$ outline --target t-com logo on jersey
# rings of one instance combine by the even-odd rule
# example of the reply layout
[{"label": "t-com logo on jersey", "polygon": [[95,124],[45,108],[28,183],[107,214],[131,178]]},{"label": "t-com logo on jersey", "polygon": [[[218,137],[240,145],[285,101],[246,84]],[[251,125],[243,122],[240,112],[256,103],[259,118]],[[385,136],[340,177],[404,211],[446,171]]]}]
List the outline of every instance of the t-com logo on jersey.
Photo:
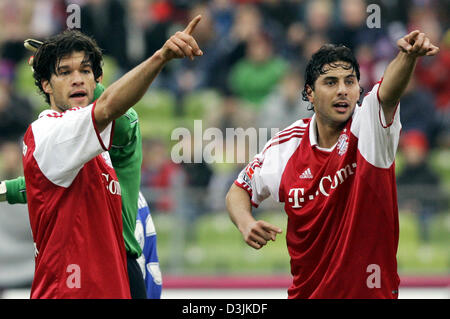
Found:
[{"label": "t-com logo on jersey", "polygon": [[288,202],[291,203],[291,207],[295,209],[302,208],[307,200],[312,200],[321,194],[327,197],[330,196],[331,191],[335,189],[345,182],[350,176],[354,174],[354,170],[357,166],[356,162],[347,165],[335,172],[334,176],[328,175],[321,178],[319,183],[318,188],[315,192],[313,191],[307,196],[305,196],[305,188],[290,188],[289,193]]},{"label": "t-com logo on jersey", "polygon": [[102,173],[102,175],[105,179],[106,183],[105,182],[106,188],[111,194],[116,195],[121,195],[121,188],[119,182],[111,178],[109,174]]}]

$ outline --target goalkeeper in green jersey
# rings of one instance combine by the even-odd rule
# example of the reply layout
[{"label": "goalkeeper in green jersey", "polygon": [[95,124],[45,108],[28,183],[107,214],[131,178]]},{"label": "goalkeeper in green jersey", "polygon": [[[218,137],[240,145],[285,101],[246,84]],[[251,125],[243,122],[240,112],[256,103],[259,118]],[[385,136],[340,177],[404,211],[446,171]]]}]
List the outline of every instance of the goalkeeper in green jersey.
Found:
[{"label": "goalkeeper in green jersey", "polygon": [[[111,148],[109,152],[113,166],[116,172],[122,191],[122,206],[123,234],[127,256],[127,266],[131,293],[131,297],[137,299],[143,299],[147,298],[145,283],[140,267],[136,260],[140,257],[142,250],[135,236],[136,221],[138,210],[138,203],[141,175],[142,153],[142,144],[137,112],[131,108],[126,113],[115,121],[115,130]],[[22,176],[15,179],[0,182],[0,201],[6,201],[10,204],[23,203],[27,203],[25,182],[25,178]],[[104,87],[98,83],[94,93],[94,101],[98,98],[104,90]]]}]

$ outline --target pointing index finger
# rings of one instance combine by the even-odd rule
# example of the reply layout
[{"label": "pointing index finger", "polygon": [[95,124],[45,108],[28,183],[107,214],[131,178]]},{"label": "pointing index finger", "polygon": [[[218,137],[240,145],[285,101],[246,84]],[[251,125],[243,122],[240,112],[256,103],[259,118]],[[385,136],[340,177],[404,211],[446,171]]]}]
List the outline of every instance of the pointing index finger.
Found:
[{"label": "pointing index finger", "polygon": [[197,15],[193,20],[192,19],[186,28],[185,27],[184,33],[191,35],[194,30],[196,26],[199,22],[201,19],[201,15]]},{"label": "pointing index finger", "polygon": [[281,228],[278,227],[266,222],[262,221],[260,222],[262,222],[262,226],[264,230],[269,231],[269,232],[272,231],[276,233],[280,233],[282,232]]}]

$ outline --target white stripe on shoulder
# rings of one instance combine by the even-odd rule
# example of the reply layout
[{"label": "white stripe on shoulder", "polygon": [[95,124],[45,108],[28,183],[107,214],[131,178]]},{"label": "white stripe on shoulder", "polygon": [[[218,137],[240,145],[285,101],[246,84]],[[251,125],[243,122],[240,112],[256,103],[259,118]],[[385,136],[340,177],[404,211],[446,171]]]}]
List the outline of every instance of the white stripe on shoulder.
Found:
[{"label": "white stripe on shoulder", "polygon": [[295,122],[286,128],[280,131],[276,134],[275,133],[274,138],[278,137],[287,133],[297,130],[303,130],[307,127],[309,122],[308,119],[304,120],[302,119]]},{"label": "white stripe on shoulder", "polygon": [[294,138],[297,138],[301,140],[307,128],[309,121],[309,119],[295,121],[292,125],[291,125],[285,129],[276,134],[265,146],[262,152],[263,154],[270,148],[275,145],[279,145],[284,143]]}]

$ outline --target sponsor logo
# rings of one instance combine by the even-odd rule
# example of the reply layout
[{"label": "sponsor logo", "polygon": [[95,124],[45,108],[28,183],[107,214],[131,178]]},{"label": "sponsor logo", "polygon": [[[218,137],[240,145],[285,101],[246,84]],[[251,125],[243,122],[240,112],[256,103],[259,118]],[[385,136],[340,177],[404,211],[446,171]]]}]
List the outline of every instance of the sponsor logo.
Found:
[{"label": "sponsor logo", "polygon": [[300,175],[300,179],[313,179],[313,176],[311,172],[310,168],[308,168]]},{"label": "sponsor logo", "polygon": [[305,196],[305,188],[290,188],[288,195],[288,202],[293,204],[291,207],[295,209],[302,208],[306,200],[312,200],[321,194],[327,197],[330,196],[331,190],[336,189],[340,185],[354,173],[353,169],[357,167],[357,163],[353,163],[347,165],[335,172],[334,176],[329,175],[321,177],[319,184],[318,189],[307,196]]},{"label": "sponsor logo", "polygon": [[105,179],[106,181],[105,186],[106,184],[106,188],[111,194],[116,195],[121,195],[121,188],[119,182],[111,178],[111,180],[109,174],[102,173],[102,175]]}]

